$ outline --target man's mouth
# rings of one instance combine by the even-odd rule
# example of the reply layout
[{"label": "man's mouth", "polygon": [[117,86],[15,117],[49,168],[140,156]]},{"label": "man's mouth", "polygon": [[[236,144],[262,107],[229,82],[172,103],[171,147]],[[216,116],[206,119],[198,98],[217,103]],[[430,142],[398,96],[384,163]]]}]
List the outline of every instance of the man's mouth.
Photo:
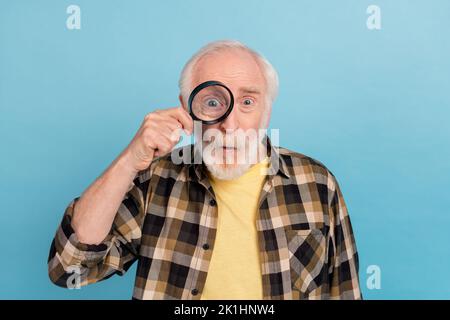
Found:
[{"label": "man's mouth", "polygon": [[222,146],[223,153],[224,152],[232,152],[237,151],[237,148],[236,147],[226,146]]}]

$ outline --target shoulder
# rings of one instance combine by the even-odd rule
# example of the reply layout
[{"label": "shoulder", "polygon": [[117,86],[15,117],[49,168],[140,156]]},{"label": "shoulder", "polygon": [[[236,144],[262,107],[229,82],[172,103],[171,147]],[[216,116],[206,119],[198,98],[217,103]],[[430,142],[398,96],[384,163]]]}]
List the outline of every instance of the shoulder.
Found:
[{"label": "shoulder", "polygon": [[312,182],[325,185],[331,190],[335,190],[337,185],[337,181],[335,176],[329,168],[321,161],[313,157],[300,152],[295,151],[282,147],[278,147],[277,150],[280,156],[284,161],[289,171],[289,173],[293,175],[299,184],[307,182]]}]

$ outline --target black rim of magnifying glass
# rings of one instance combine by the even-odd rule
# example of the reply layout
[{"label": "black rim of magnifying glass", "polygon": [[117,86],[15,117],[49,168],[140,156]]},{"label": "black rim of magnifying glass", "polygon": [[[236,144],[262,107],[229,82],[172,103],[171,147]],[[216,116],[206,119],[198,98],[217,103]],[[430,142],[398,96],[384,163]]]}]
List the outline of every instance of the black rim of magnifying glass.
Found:
[{"label": "black rim of magnifying glass", "polygon": [[[194,120],[200,121],[205,124],[214,124],[220,122],[226,118],[231,112],[233,108],[234,104],[234,98],[232,93],[231,90],[222,83],[218,81],[210,80],[212,81],[207,81],[202,83],[196,87],[194,89],[191,93],[188,100],[189,112],[191,116]],[[228,109],[222,116],[217,119],[211,120],[203,120],[199,118],[193,113],[192,108],[192,103],[197,93],[201,90],[209,86],[220,86],[226,89],[228,92],[230,96],[230,104]]]}]

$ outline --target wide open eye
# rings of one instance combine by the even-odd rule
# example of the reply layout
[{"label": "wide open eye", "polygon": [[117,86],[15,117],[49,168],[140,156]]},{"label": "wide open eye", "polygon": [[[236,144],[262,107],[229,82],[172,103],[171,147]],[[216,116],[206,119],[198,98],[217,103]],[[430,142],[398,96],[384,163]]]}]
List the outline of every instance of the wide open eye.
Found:
[{"label": "wide open eye", "polygon": [[220,101],[217,99],[208,99],[205,103],[207,107],[218,107],[220,105]]},{"label": "wide open eye", "polygon": [[207,96],[202,99],[201,108],[199,111],[199,115],[202,116],[202,115],[207,117],[207,119],[211,119],[215,117],[219,117],[225,113],[227,108],[225,104],[219,97],[215,96]]},{"label": "wide open eye", "polygon": [[251,98],[245,98],[243,99],[241,104],[246,107],[249,107],[255,105],[255,100]]}]

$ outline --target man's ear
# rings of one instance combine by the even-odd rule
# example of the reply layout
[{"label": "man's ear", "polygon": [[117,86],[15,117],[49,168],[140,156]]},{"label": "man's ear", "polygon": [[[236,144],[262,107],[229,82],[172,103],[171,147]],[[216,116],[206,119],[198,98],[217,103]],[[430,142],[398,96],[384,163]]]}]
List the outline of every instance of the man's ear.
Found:
[{"label": "man's ear", "polygon": [[180,92],[179,96],[179,100],[182,107],[186,110],[187,110],[187,106],[186,106],[183,98]]}]

